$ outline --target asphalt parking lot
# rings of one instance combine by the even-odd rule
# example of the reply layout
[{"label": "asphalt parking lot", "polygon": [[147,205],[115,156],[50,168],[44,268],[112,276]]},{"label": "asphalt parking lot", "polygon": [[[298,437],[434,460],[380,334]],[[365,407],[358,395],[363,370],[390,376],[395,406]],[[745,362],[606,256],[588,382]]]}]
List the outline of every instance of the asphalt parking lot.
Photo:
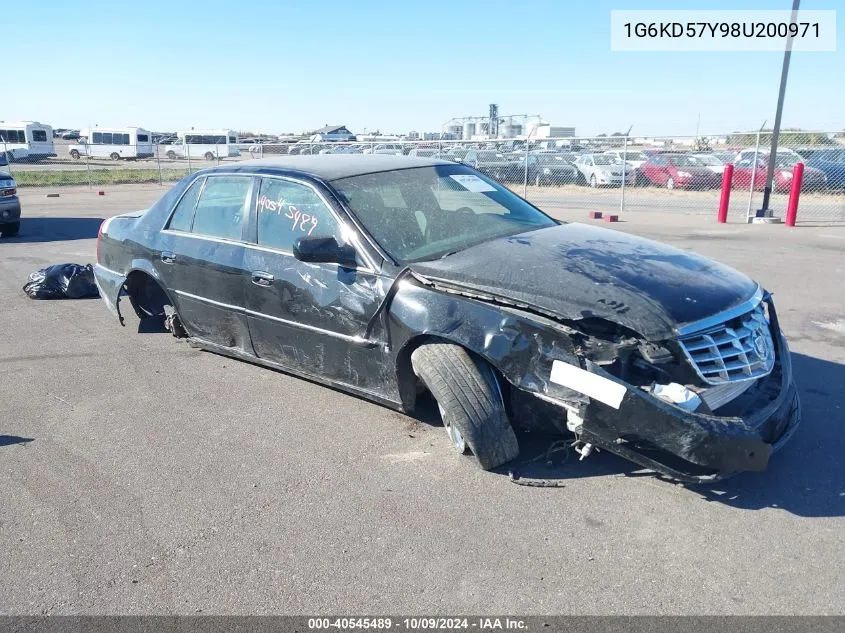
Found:
[{"label": "asphalt parking lot", "polygon": [[[547,468],[532,460],[548,448],[549,438],[521,436],[520,473],[560,482],[560,488],[515,486],[504,473],[481,472],[470,459],[454,455],[430,410],[417,419],[284,374],[194,349],[165,333],[141,332],[132,317],[122,329],[98,299],[53,302],[29,300],[20,290],[30,272],[51,263],[94,261],[96,233],[102,218],[149,205],[163,189],[124,185],[99,196],[86,189],[63,188],[59,198],[46,198],[44,190],[26,189],[21,194],[24,216],[20,236],[0,243],[0,614],[279,613],[558,614],[845,614],[845,252],[845,225],[798,227],[720,224],[699,215],[630,212],[614,227],[701,252],[752,275],[773,293],[789,341],[804,408],[804,425],[764,473],[743,475],[711,487],[683,488],[638,472],[629,463],[604,453]],[[586,221],[586,211],[550,200],[545,209],[564,219]]]}]

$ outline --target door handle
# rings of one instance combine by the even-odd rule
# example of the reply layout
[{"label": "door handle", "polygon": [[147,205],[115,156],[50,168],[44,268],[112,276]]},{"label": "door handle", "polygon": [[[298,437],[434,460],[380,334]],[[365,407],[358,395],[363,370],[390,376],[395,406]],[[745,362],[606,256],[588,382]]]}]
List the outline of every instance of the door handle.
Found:
[{"label": "door handle", "polygon": [[275,277],[271,274],[266,272],[260,271],[254,271],[252,274],[252,282],[257,285],[266,287],[272,285]]},{"label": "door handle", "polygon": [[170,264],[175,263],[176,257],[174,253],[170,252],[161,252],[161,261]]}]

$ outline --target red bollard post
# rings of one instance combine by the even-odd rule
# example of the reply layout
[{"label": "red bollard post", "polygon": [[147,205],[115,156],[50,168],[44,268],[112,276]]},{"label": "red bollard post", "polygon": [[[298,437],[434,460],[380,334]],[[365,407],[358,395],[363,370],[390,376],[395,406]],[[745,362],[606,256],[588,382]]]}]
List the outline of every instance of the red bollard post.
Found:
[{"label": "red bollard post", "polygon": [[797,215],[797,211],[801,190],[804,171],[804,164],[798,161],[793,167],[793,174],[785,222],[787,226],[795,226]]},{"label": "red bollard post", "polygon": [[734,169],[734,164],[728,163],[725,167],[723,174],[721,195],[718,213],[718,223],[725,223],[727,219],[730,198],[732,181]]}]

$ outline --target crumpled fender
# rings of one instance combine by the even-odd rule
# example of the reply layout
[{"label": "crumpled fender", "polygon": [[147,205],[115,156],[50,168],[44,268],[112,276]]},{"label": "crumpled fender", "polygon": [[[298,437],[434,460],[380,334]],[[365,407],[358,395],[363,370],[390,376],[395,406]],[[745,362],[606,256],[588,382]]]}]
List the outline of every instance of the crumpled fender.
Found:
[{"label": "crumpled fender", "polygon": [[[444,293],[408,282],[402,282],[389,308],[390,341],[396,351],[399,368],[421,338],[431,336],[459,344],[485,359],[513,386],[528,392],[559,401],[563,400],[576,406],[589,404],[589,397],[550,381],[553,360],[558,360],[582,367],[564,327],[542,317],[497,305],[490,305],[455,294]],[[399,381],[403,404],[413,400],[413,394],[407,394],[400,374]]]}]

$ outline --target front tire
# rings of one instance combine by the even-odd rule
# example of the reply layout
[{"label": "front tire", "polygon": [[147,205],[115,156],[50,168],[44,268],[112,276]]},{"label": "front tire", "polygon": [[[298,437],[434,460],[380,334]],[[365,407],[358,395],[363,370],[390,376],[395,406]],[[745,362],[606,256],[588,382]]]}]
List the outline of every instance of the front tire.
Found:
[{"label": "front tire", "polygon": [[517,438],[508,420],[495,372],[485,361],[472,357],[462,346],[446,343],[432,343],[420,347],[412,353],[411,360],[414,371],[429,390],[437,402],[446,428],[455,450],[462,451],[464,445],[470,449],[483,469],[490,470],[514,459],[519,453]]},{"label": "front tire", "polygon": [[120,159],[120,155],[118,153],[114,152],[110,154],[110,158],[115,161],[117,161]]},{"label": "front tire", "polygon": [[19,220],[18,222],[8,223],[0,225],[0,236],[5,237],[11,237],[15,236],[19,233],[20,225]]},{"label": "front tire", "polygon": [[209,152],[204,153],[204,157],[206,161],[210,161],[214,160],[214,156],[213,153]]},{"label": "front tire", "polygon": [[173,151],[171,150],[166,152],[166,158],[172,160],[176,159],[176,153]]},{"label": "front tire", "polygon": [[594,174],[590,176],[589,184],[591,188],[597,188],[598,185],[597,180]]},{"label": "front tire", "polygon": [[80,159],[80,155],[79,151],[75,150],[71,150],[70,154],[71,158],[75,160],[79,160]]}]

